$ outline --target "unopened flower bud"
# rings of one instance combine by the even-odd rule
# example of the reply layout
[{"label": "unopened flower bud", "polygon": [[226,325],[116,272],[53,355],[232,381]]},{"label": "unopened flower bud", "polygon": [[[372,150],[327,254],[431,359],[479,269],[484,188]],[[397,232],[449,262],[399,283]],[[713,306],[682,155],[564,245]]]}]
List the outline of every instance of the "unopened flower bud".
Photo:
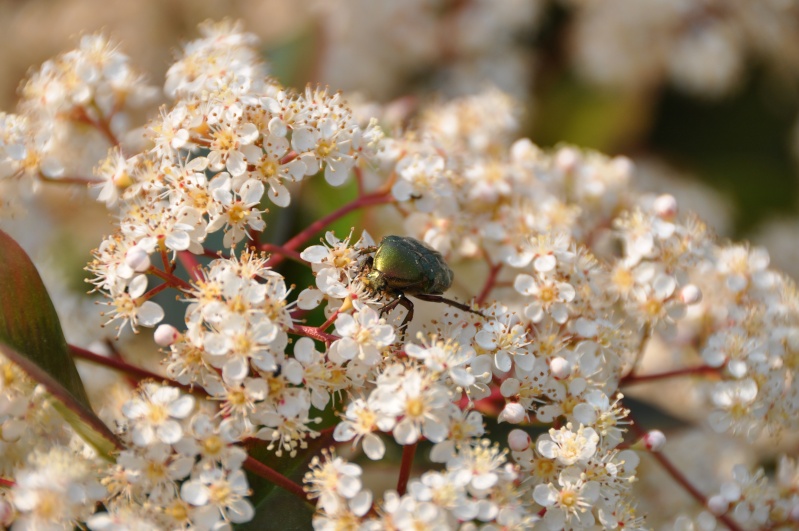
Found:
[{"label": "unopened flower bud", "polygon": [[692,284],[688,284],[680,289],[679,296],[680,300],[687,305],[692,305],[697,303],[702,300],[702,293],[700,289],[696,285]]},{"label": "unopened flower bud", "polygon": [[149,269],[151,264],[149,255],[142,247],[135,246],[128,250],[125,256],[125,264],[135,271],[141,273]]},{"label": "unopened flower bud", "polygon": [[724,497],[720,495],[713,495],[708,499],[707,504],[707,508],[715,515],[721,515],[728,511],[729,505],[728,501]]},{"label": "unopened flower bud", "polygon": [[509,433],[508,438],[508,444],[509,448],[513,451],[523,451],[530,447],[531,443],[531,439],[529,435],[524,431],[520,429],[514,429]]},{"label": "unopened flower bud", "polygon": [[651,430],[645,435],[642,440],[645,445],[647,449],[653,452],[658,452],[665,446],[666,440],[664,433],[659,430]]},{"label": "unopened flower bud", "polygon": [[506,404],[502,411],[498,417],[498,422],[507,422],[511,424],[517,424],[523,421],[526,417],[526,412],[524,408],[521,404],[515,402],[511,402]]},{"label": "unopened flower bud", "polygon": [[167,347],[175,343],[179,336],[179,331],[174,327],[168,324],[160,324],[154,332],[154,341],[160,346]]},{"label": "unopened flower bud", "polygon": [[563,148],[558,151],[555,158],[555,166],[566,174],[573,172],[579,162],[579,154],[574,148]]},{"label": "unopened flower bud", "polygon": [[559,357],[554,357],[550,362],[550,370],[553,377],[559,380],[566,378],[571,374],[571,365],[565,358]]},{"label": "unopened flower bud", "polygon": [[790,521],[797,522],[799,522],[799,505],[794,505],[791,509],[788,517]]},{"label": "unopened flower bud", "polygon": [[676,216],[678,207],[676,199],[671,194],[663,194],[655,199],[653,206],[655,213],[661,218],[667,220],[672,220]]},{"label": "unopened flower bud", "polygon": [[4,499],[0,499],[0,524],[3,528],[7,528],[11,526],[15,519],[15,513],[14,509],[12,505],[9,501]]}]

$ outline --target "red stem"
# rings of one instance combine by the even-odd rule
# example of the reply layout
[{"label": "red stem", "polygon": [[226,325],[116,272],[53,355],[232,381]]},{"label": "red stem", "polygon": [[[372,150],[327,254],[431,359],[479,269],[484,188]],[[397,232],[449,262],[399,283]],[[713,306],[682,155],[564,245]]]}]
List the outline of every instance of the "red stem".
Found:
[{"label": "red stem", "polygon": [[397,485],[397,493],[401,496],[405,494],[407,489],[407,485],[409,480],[412,466],[418,443],[418,441],[412,444],[404,446],[402,456],[399,475]]},{"label": "red stem", "polygon": [[490,266],[489,275],[485,283],[481,292],[476,300],[476,304],[480,306],[484,303],[490,293],[495,286],[497,277],[503,265],[500,261],[499,263]]},{"label": "red stem", "polygon": [[297,152],[292,150],[279,160],[279,164],[283,165],[297,158],[299,155]]},{"label": "red stem", "polygon": [[169,286],[180,288],[184,291],[188,291],[192,290],[192,286],[187,282],[171,274],[164,271],[160,270],[153,266],[151,266],[146,272],[154,275],[166,281]]},{"label": "red stem", "polygon": [[[111,353],[110,358],[118,361],[124,363],[126,363],[124,358],[121,353],[116,347],[113,340],[107,337],[104,342]],[[127,373],[125,376],[128,382],[131,387],[136,387],[138,382],[137,378]]]},{"label": "red stem", "polygon": [[[116,147],[120,145],[119,140],[110,128],[109,122],[106,118],[102,117],[96,120],[91,117],[83,106],[78,106],[73,109],[72,118],[79,122],[85,123],[94,127],[104,135],[111,145]],[[95,110],[99,112],[99,108],[95,106]]]},{"label": "red stem", "polygon": [[317,327],[314,327],[302,325],[296,325],[288,332],[298,335],[310,337],[317,340],[325,342],[331,342],[340,339],[339,336],[325,333]]},{"label": "red stem", "polygon": [[150,290],[141,296],[138,300],[145,301],[150,299],[162,291],[170,287],[170,283],[163,283]]},{"label": "red stem", "polygon": [[356,165],[353,169],[357,185],[358,195],[361,198],[364,194],[364,184],[363,171],[360,167]]},{"label": "red stem", "polygon": [[[326,227],[331,223],[353,211],[367,206],[391,203],[395,200],[392,195],[387,192],[381,191],[376,193],[360,197],[330,214],[314,222],[283,245],[281,246],[283,250],[291,251],[295,250],[312,236]],[[283,261],[285,255],[271,257],[267,265],[273,267]]]},{"label": "red stem", "polygon": [[12,480],[11,480],[4,478],[0,478],[0,486],[5,487],[11,488],[15,486],[17,484]]},{"label": "red stem", "polygon": [[160,246],[160,253],[164,270],[171,274],[175,271],[168,256],[167,250],[165,246]]},{"label": "red stem", "polygon": [[201,270],[201,266],[195,256],[195,255],[188,251],[180,251],[178,254],[178,259],[184,268],[188,273],[192,280],[196,281],[201,279],[200,270]]},{"label": "red stem", "polygon": [[631,385],[675,377],[695,375],[718,375],[720,370],[719,368],[703,365],[695,367],[689,367],[645,375],[639,375],[629,374],[621,378],[618,386],[627,385]]},{"label": "red stem", "polygon": [[[649,450],[649,454],[660,463],[660,464],[674,480],[688,492],[703,508],[707,508],[708,498],[693,485],[689,479],[679,471],[673,463],[661,452],[656,452]],[[731,531],[744,531],[729,515],[715,515],[717,520],[723,523]],[[641,438],[647,433],[630,415],[631,425],[632,430]]]},{"label": "red stem", "polygon": [[68,346],[73,357],[81,359],[117,370],[140,380],[149,379],[166,382],[171,386],[177,387],[194,394],[207,395],[202,388],[185,385],[158,374],[142,368],[131,365],[121,360],[107,357],[73,345]]},{"label": "red stem", "polygon": [[255,474],[268,480],[306,502],[310,502],[304,489],[299,485],[278,472],[250,456],[248,456],[243,463],[243,467],[247,470]]},{"label": "red stem", "polygon": [[203,248],[203,256],[205,256],[213,259],[226,258],[228,257],[222,255],[220,251],[215,251],[211,249],[205,248]]},{"label": "red stem", "polygon": [[335,320],[339,314],[339,309],[336,309],[333,313],[322,325],[318,327],[319,330],[324,332],[328,329],[330,325],[332,325]]}]

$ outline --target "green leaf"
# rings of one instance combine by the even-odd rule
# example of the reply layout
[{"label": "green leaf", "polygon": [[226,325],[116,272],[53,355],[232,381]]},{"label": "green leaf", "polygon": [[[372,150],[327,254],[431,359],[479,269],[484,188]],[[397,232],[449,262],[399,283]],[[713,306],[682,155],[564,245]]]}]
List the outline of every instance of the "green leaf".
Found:
[{"label": "green leaf", "polygon": [[112,454],[123,446],[110,430],[93,412],[74,362],[71,356],[52,302],[34,265],[23,249],[7,234],[0,230],[0,352],[23,370],[35,381],[43,385],[55,399],[55,408],[85,441],[90,444],[106,459],[113,460]]}]

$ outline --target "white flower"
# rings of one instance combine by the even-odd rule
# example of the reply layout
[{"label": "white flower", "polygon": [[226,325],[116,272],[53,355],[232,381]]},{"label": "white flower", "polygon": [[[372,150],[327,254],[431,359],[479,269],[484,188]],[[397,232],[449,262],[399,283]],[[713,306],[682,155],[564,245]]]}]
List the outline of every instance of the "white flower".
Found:
[{"label": "white flower", "polygon": [[293,130],[292,147],[300,154],[300,158],[306,166],[306,175],[312,175],[319,171],[320,167],[325,166],[325,179],[331,186],[340,186],[346,181],[355,162],[354,157],[350,153],[352,146],[352,139],[351,132],[346,129],[342,129],[336,121],[326,118],[320,122],[318,128],[304,127]]},{"label": "white flower", "polygon": [[266,225],[262,217],[262,213],[257,207],[264,192],[264,184],[257,180],[251,179],[244,183],[237,193],[241,199],[234,200],[233,195],[224,179],[216,190],[215,197],[220,203],[219,207],[211,218],[207,227],[207,232],[211,233],[225,227],[225,234],[223,242],[225,247],[232,247],[246,236],[247,228],[257,231],[263,231]]},{"label": "white flower", "polygon": [[436,205],[436,199],[440,197],[448,197],[452,195],[451,184],[446,172],[444,158],[436,154],[417,154],[404,156],[396,165],[396,174],[400,177],[392,187],[392,193],[398,201],[407,201],[413,199],[415,208],[423,212],[431,212]]},{"label": "white flower", "polygon": [[329,514],[336,514],[347,506],[343,501],[356,499],[362,491],[362,484],[361,479],[362,469],[358,465],[348,462],[342,458],[324,452],[322,459],[316,457],[312,460],[309,471],[304,478],[310,498],[319,498],[318,506]]},{"label": "white flower", "polygon": [[575,299],[576,293],[574,286],[566,282],[562,282],[542,275],[538,278],[525,274],[519,274],[514,283],[515,289],[523,295],[532,296],[536,299],[526,307],[524,313],[532,322],[537,323],[543,319],[545,314],[549,314],[553,320],[560,324],[565,323],[569,316],[569,310],[567,304]]},{"label": "white flower", "polygon": [[243,149],[249,162],[255,165],[255,170],[251,175],[269,186],[267,193],[270,200],[275,204],[282,207],[288,206],[290,202],[290,195],[288,190],[280,181],[285,180],[293,182],[301,180],[304,176],[306,169],[305,164],[297,158],[293,158],[284,162],[282,158],[286,155],[289,149],[289,142],[285,137],[272,134],[267,134],[263,140],[264,152],[260,147],[253,145],[245,146]]},{"label": "white flower", "polygon": [[373,432],[377,430],[388,432],[395,426],[395,417],[382,413],[361,398],[357,398],[348,404],[342,420],[336,427],[333,434],[335,440],[341,442],[355,439],[352,444],[357,444],[362,437],[364,453],[372,460],[381,460],[385,452],[385,446],[381,438]]},{"label": "white flower", "polygon": [[506,308],[500,307],[494,313],[494,318],[484,325],[476,335],[475,340],[479,347],[493,354],[495,367],[502,373],[508,372],[512,367],[513,362],[527,370],[531,370],[535,359],[529,352],[526,328],[522,325],[518,316],[514,313],[509,313]]},{"label": "white flower", "polygon": [[721,410],[710,413],[709,420],[711,427],[718,432],[723,432],[731,429],[736,431],[754,422],[754,403],[758,396],[758,384],[752,379],[748,378],[744,380],[717,383],[712,393],[713,404]]},{"label": "white flower", "polygon": [[22,466],[15,474],[14,483],[10,488],[10,499],[17,511],[16,518],[12,527],[16,531],[27,531],[71,529],[95,512],[96,504],[106,496],[107,492],[97,479],[93,466],[80,455],[63,447],[56,446],[45,452],[35,451],[29,455],[27,464]]},{"label": "white flower", "polygon": [[600,492],[600,487],[598,483],[593,481],[586,481],[581,478],[581,470],[574,468],[567,468],[560,473],[557,487],[552,484],[537,484],[533,492],[533,497],[536,502],[547,509],[543,520],[549,530],[554,531],[566,528],[568,526],[578,526],[588,528],[594,525],[594,518],[592,508],[599,498]]},{"label": "white flower", "polygon": [[212,126],[209,133],[210,137],[210,150],[207,156],[210,168],[215,171],[226,169],[234,177],[242,175],[247,171],[247,164],[257,162],[257,160],[248,161],[242,149],[246,145],[252,144],[259,136],[259,131],[253,123],[243,123],[234,127],[229,125],[220,123]]},{"label": "white flower", "polygon": [[445,463],[455,456],[457,451],[461,448],[467,446],[475,439],[483,436],[484,432],[483,419],[480,412],[472,410],[463,410],[452,403],[449,407],[450,411],[448,417],[449,425],[447,439],[433,445],[430,454],[431,461],[439,463]]},{"label": "white flower", "polygon": [[393,430],[394,439],[401,445],[413,444],[422,436],[435,443],[440,442],[446,438],[448,425],[448,405],[450,401],[450,390],[435,381],[420,370],[408,369],[398,376],[393,374],[402,369],[394,365],[395,369],[390,367],[378,378],[377,387],[373,393],[375,406],[385,413],[397,417],[402,417]]},{"label": "white flower", "polygon": [[498,446],[492,445],[487,439],[481,439],[472,446],[462,448],[460,452],[447,463],[447,469],[453,472],[457,483],[469,486],[479,492],[483,492],[493,487],[499,480],[501,473],[501,467],[506,461],[505,452],[500,450]]},{"label": "white flower", "polygon": [[250,493],[246,477],[242,470],[236,470],[228,474],[220,468],[208,468],[201,471],[196,479],[192,479],[183,483],[180,490],[180,495],[183,500],[202,509],[193,515],[193,519],[196,524],[210,530],[222,520],[229,521],[233,523],[243,523],[251,520],[254,515],[254,509],[252,505],[245,497]]},{"label": "white flower", "polygon": [[536,449],[542,456],[556,460],[562,464],[568,466],[577,463],[586,463],[596,453],[599,436],[593,428],[580,426],[577,431],[573,431],[571,423],[558,430],[550,429],[548,435],[542,435],[537,442]]},{"label": "white flower", "polygon": [[472,348],[462,345],[450,338],[443,340],[433,335],[429,342],[422,337],[420,337],[424,347],[411,343],[406,344],[404,349],[406,354],[410,357],[423,360],[426,367],[436,373],[446,373],[457,386],[468,387],[475,383],[475,376],[466,368],[476,354]]},{"label": "white flower", "polygon": [[194,407],[194,399],[191,395],[183,394],[177,388],[162,386],[156,384],[148,383],[141,388],[141,396],[133,399],[125,404],[122,409],[123,415],[132,421],[131,435],[134,443],[140,446],[146,446],[157,440],[167,444],[175,443],[182,437],[183,431],[179,421],[187,417]]},{"label": "white flower", "polygon": [[356,359],[370,367],[376,364],[382,359],[381,353],[385,348],[393,343],[396,337],[393,326],[386,324],[384,320],[380,319],[377,312],[366,305],[353,315],[347,314],[339,314],[335,320],[336,332],[342,337],[332,344],[329,351],[330,359],[338,363],[342,363],[349,360]]}]

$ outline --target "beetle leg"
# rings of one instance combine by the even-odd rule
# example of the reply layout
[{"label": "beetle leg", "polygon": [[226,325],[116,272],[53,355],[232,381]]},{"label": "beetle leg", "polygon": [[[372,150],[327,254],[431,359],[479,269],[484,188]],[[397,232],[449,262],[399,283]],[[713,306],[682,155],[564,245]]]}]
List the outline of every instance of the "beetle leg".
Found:
[{"label": "beetle leg", "polygon": [[401,304],[400,297],[398,297],[381,306],[378,310],[380,318],[382,317],[399,304]]},{"label": "beetle leg", "polygon": [[414,296],[422,300],[433,302],[437,302],[444,303],[457,308],[461,310],[475,314],[485,318],[485,315],[465,304],[444,297],[440,295],[436,295],[415,293]]},{"label": "beetle leg", "polygon": [[408,298],[401,294],[397,299],[402,306],[407,310],[407,314],[404,319],[400,327],[403,329],[403,337],[409,323],[413,318],[414,312],[414,306],[412,301]]},{"label": "beetle leg", "polygon": [[414,307],[413,303],[410,299],[406,297],[401,294],[397,299],[398,303],[404,307],[408,311],[400,326],[401,334],[400,340],[404,342],[407,331],[408,326],[414,315]]},{"label": "beetle leg", "polygon": [[376,246],[369,246],[359,250],[358,253],[360,255],[368,254],[377,252],[378,247]]}]

